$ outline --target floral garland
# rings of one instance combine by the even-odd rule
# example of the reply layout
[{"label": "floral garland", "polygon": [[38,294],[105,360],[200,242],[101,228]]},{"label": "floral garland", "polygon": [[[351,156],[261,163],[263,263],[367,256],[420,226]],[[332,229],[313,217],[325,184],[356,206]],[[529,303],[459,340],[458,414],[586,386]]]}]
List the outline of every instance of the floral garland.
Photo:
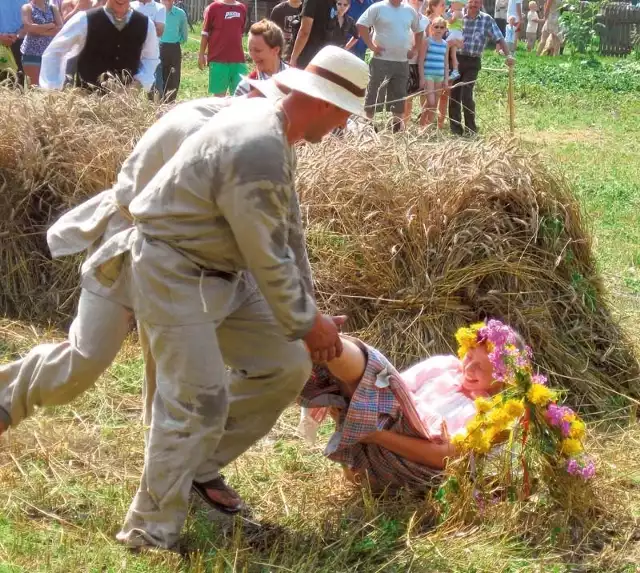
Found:
[{"label": "floral garland", "polygon": [[[458,355],[462,360],[469,350],[486,343],[493,370],[494,379],[505,386],[504,390],[490,399],[478,397],[475,401],[477,414],[467,425],[466,430],[452,436],[452,443],[462,452],[476,456],[485,456],[496,446],[507,441],[513,443],[516,432],[521,436],[523,446],[527,445],[530,431],[535,434],[540,449],[548,460],[564,467],[568,474],[587,480],[595,475],[595,463],[584,454],[583,442],[586,428],[584,423],[570,407],[557,405],[559,393],[549,388],[545,376],[534,373],[531,363],[532,353],[530,348],[522,345],[519,337],[513,329],[497,320],[491,320],[459,329],[455,335],[459,346]],[[526,474],[526,465],[523,456],[523,464]]]}]

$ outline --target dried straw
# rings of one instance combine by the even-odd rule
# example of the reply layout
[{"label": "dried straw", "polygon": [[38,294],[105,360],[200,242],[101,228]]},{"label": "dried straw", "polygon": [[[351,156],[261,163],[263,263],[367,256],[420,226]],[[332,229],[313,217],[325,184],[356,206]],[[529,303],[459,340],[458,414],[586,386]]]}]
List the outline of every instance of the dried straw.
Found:
[{"label": "dried straw", "polygon": [[[591,242],[576,201],[565,181],[542,160],[511,142],[413,139],[361,134],[301,148],[297,183],[308,222],[308,241],[320,302],[327,311],[348,313],[353,331],[380,348],[401,368],[430,353],[449,352],[456,327],[490,315],[514,324],[532,344],[540,367],[551,375],[552,382],[572,389],[580,404],[604,408],[621,393],[640,398],[639,365],[612,314],[591,254]],[[0,262],[4,273],[0,295],[0,309],[6,315],[43,323],[65,324],[73,313],[77,292],[77,260],[50,261],[44,235],[47,225],[69,207],[111,185],[120,164],[144,129],[153,121],[157,110],[147,100],[122,93],[87,97],[76,92],[50,93],[33,90],[25,95],[0,87],[0,233],[1,241]]]},{"label": "dried straw", "polygon": [[441,139],[363,135],[346,140],[335,140],[301,150],[297,183],[308,218],[307,238],[319,297],[326,311],[350,315],[350,327],[368,342],[380,348],[401,368],[427,355],[452,352],[453,335],[458,326],[487,317],[500,318],[517,328],[533,346],[538,366],[550,375],[552,383],[571,389],[578,405],[605,408],[622,393],[640,399],[639,366],[630,344],[612,316],[591,252],[591,242],[577,202],[565,180],[540,158],[520,148],[515,142]]},{"label": "dried straw", "polygon": [[144,130],[154,121],[155,108],[143,98],[136,98],[126,93],[112,93],[103,97],[85,95],[77,91],[60,93],[31,90],[26,94],[0,86],[0,232],[0,263],[3,273],[0,295],[0,309],[5,315],[41,323],[50,321],[59,325],[65,325],[74,312],[78,281],[78,260],[51,261],[46,242],[45,232],[50,223],[70,207],[103,190],[113,183],[120,165]]}]

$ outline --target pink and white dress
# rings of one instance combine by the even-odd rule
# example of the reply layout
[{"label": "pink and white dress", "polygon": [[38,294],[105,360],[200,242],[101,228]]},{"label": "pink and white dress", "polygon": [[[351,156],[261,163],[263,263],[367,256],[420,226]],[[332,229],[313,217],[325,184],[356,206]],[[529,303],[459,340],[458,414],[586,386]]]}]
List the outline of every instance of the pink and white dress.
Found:
[{"label": "pink and white dress", "polygon": [[297,402],[306,409],[302,417],[320,419],[319,412],[330,406],[338,408],[340,416],[336,429],[325,450],[325,456],[361,474],[366,473],[371,483],[384,487],[407,487],[411,489],[422,489],[437,482],[442,475],[441,471],[415,463],[374,444],[364,444],[359,440],[376,430],[389,430],[400,434],[432,440],[443,439],[443,422],[450,436],[461,430],[475,414],[474,399],[462,393],[462,364],[455,356],[436,356],[423,361],[401,374],[394,367],[377,349],[357,341],[367,356],[365,372],[350,400],[341,394],[340,384],[325,367],[315,366]]},{"label": "pink and white dress", "polygon": [[441,438],[443,423],[446,424],[447,433],[451,436],[463,430],[476,413],[474,399],[462,392],[462,362],[453,355],[431,357],[417,364],[400,374],[408,393],[411,398],[417,413],[426,431],[432,439]]}]

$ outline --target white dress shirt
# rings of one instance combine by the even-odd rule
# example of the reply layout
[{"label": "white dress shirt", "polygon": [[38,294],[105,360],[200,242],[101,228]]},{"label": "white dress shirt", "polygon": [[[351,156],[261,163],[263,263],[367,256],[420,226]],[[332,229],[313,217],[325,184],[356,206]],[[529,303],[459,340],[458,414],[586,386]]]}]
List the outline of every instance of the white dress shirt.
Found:
[{"label": "white dress shirt", "polygon": [[162,24],[166,24],[166,8],[161,4],[152,0],[150,2],[144,3],[138,0],[135,0],[130,3],[131,9],[135,10],[145,15],[155,23]]},{"label": "white dress shirt", "polygon": [[[85,46],[88,26],[87,21],[87,14],[83,11],[75,15],[67,21],[61,30],[54,38],[43,54],[39,82],[40,87],[44,89],[62,89],[64,84],[67,60],[76,56],[82,51]],[[148,19],[147,34],[141,51],[140,66],[134,77],[148,92],[155,83],[155,71],[160,62],[159,55],[159,42],[154,23]],[[105,10],[108,17],[113,23],[113,16]],[[127,16],[128,20],[133,13],[132,9]]]}]

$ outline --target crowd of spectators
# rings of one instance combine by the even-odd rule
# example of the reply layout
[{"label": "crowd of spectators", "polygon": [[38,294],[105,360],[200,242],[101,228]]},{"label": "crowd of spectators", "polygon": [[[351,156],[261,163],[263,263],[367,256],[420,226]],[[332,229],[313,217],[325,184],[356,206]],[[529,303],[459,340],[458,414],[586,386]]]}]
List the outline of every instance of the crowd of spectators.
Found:
[{"label": "crowd of spectators", "polygon": [[[413,98],[420,97],[419,125],[442,127],[448,112],[450,131],[459,135],[476,133],[474,89],[487,43],[495,44],[511,66],[520,30],[526,35],[527,50],[533,50],[541,27],[539,50],[556,54],[561,43],[559,27],[560,0],[546,0],[542,11],[534,0],[523,9],[522,0],[496,0],[494,17],[483,11],[481,0],[283,0],[272,9],[269,17],[250,26],[247,47],[253,66],[249,74],[243,39],[248,23],[247,0],[214,0],[204,10],[198,61],[200,69],[208,71],[208,90],[216,96],[247,94],[246,76],[265,79],[289,66],[304,68],[321,48],[330,44],[346,49],[370,64],[370,81],[366,96],[367,115],[371,118],[383,108],[390,112],[393,130],[402,129],[412,118]],[[192,27],[181,1],[167,0],[4,0],[0,1],[0,50],[1,74],[12,66],[19,80],[50,89],[59,89],[68,83],[90,89],[99,89],[106,74],[128,84],[140,85],[152,96],[171,102],[176,99],[181,81],[182,48]]]}]

